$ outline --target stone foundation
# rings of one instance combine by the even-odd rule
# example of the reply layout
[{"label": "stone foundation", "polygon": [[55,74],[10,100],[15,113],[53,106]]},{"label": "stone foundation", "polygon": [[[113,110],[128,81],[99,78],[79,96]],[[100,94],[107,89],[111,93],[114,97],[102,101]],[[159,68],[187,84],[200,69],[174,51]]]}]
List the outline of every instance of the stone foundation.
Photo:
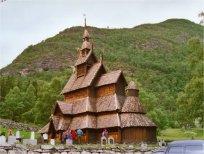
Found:
[{"label": "stone foundation", "polygon": [[29,126],[31,125],[21,123],[15,122],[11,120],[5,119],[1,119],[0,117],[0,127],[5,128],[15,129],[19,130],[28,131],[33,131],[37,132],[39,129],[40,128]]},{"label": "stone foundation", "polygon": [[116,146],[106,147],[102,147],[98,148],[90,146],[84,147],[66,147],[63,145],[58,145],[54,146],[50,145],[46,145],[26,146],[21,144],[17,144],[12,146],[10,145],[8,145],[0,146],[0,154],[151,154],[153,149],[154,148],[148,148],[147,150],[143,151],[142,151],[139,149],[132,147],[134,146],[128,146],[127,144],[127,147],[122,146],[120,147]]}]

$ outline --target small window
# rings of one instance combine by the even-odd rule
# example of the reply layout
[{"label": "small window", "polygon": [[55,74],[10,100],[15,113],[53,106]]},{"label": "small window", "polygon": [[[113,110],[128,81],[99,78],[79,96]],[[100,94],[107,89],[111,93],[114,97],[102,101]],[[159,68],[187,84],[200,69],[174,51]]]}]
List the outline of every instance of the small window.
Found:
[{"label": "small window", "polygon": [[85,57],[86,54],[84,53],[86,52],[82,52],[82,57]]},{"label": "small window", "polygon": [[184,150],[184,147],[178,146],[174,146],[176,147],[170,147],[168,151],[168,154],[183,154]]}]

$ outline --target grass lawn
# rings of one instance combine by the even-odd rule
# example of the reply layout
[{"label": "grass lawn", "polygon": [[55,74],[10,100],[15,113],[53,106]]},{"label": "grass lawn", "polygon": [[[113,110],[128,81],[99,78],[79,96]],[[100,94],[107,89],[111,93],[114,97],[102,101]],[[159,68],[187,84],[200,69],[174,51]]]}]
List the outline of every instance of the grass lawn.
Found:
[{"label": "grass lawn", "polygon": [[[19,130],[20,132],[20,136],[26,139],[29,139],[30,137],[31,131],[23,131]],[[1,128],[0,126],[0,133],[3,132],[5,132],[6,136],[7,138],[8,136],[8,129],[6,128]],[[35,137],[36,139],[41,135],[39,133],[35,132]],[[16,135],[16,131],[18,131],[16,129],[12,129],[12,134],[15,135]]]},{"label": "grass lawn", "polygon": [[168,128],[168,129],[161,131],[160,135],[158,136],[158,140],[162,138],[166,141],[181,140],[183,140],[192,139],[192,135],[194,135],[194,139],[202,139],[203,141],[204,137],[204,129],[201,129],[193,128],[190,130],[180,129],[176,129]]}]

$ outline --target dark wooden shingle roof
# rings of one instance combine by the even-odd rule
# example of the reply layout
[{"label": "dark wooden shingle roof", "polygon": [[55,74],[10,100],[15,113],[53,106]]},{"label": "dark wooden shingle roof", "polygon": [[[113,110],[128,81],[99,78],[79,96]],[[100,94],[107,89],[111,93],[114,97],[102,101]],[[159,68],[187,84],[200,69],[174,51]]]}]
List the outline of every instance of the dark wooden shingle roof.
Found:
[{"label": "dark wooden shingle roof", "polygon": [[72,114],[73,107],[72,104],[70,104],[66,102],[61,101],[57,101],[57,105],[58,105],[63,115],[64,114]]},{"label": "dark wooden shingle roof", "polygon": [[62,94],[72,91],[87,87],[91,85],[92,83],[92,82],[96,76],[101,67],[103,67],[102,64],[103,63],[95,63],[90,69],[87,74],[88,75],[77,78],[77,76],[76,72],[73,74],[72,75],[67,83],[61,93]]},{"label": "dark wooden shingle roof", "polygon": [[120,116],[121,122],[121,126],[122,128],[127,127],[141,127],[139,126],[148,127],[156,127],[156,125],[144,114],[127,113],[126,113],[122,113]]},{"label": "dark wooden shingle roof", "polygon": [[52,116],[51,122],[53,123],[54,128],[56,131],[61,130],[65,130],[69,128],[67,127],[69,127],[71,122],[71,118],[67,118],[55,116]]},{"label": "dark wooden shingle roof", "polygon": [[71,129],[75,130],[81,128],[79,129],[90,128],[96,128],[96,117],[91,115],[79,115],[81,116],[74,117],[72,120],[70,127]]},{"label": "dark wooden shingle roof", "polygon": [[134,81],[130,81],[130,83],[128,85],[127,89],[138,89]]},{"label": "dark wooden shingle roof", "polygon": [[140,102],[139,103],[139,98],[134,96],[127,96],[125,100],[124,104],[122,108],[122,112],[127,112],[134,113],[132,112],[139,113],[145,113],[144,110],[144,109]]},{"label": "dark wooden shingle roof", "polygon": [[97,128],[106,128],[115,127],[119,127],[121,126],[119,114],[117,113],[111,113],[113,114],[109,114],[99,115],[97,117]]},{"label": "dark wooden shingle roof", "polygon": [[95,102],[94,98],[87,97],[79,99],[72,101],[69,102],[72,103],[73,107],[72,114],[77,114],[87,112],[94,112],[96,111],[95,106]]},{"label": "dark wooden shingle roof", "polygon": [[122,96],[120,96],[116,94],[112,95],[104,96],[97,98],[96,99],[96,111],[99,112],[113,111],[120,110],[122,106],[122,102],[124,101],[124,97]]},{"label": "dark wooden shingle roof", "polygon": [[86,62],[89,62],[87,61],[91,58],[93,58],[96,63],[97,59],[95,55],[91,49],[88,54],[85,56],[83,56],[80,54],[75,64],[75,66],[82,64]]},{"label": "dark wooden shingle roof", "polygon": [[47,124],[42,128],[38,131],[38,133],[43,134],[44,133],[48,133],[50,125],[50,123]]},{"label": "dark wooden shingle roof", "polygon": [[116,70],[118,71],[114,71],[107,73],[106,73],[101,76],[96,84],[96,87],[102,86],[110,84],[117,83],[117,82],[119,78],[121,74],[122,76],[122,71],[120,70]]}]

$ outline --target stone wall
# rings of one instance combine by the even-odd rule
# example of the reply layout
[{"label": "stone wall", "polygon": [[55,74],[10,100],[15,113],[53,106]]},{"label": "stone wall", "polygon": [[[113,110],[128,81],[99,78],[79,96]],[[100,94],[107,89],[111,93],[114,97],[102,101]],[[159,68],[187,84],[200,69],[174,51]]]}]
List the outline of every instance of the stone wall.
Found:
[{"label": "stone wall", "polygon": [[28,125],[29,124],[18,123],[11,120],[4,119],[0,119],[0,127],[12,129],[14,129],[26,131],[35,131],[35,132],[39,130],[39,128]]},{"label": "stone wall", "polygon": [[66,147],[63,145],[51,146],[53,145],[42,145],[30,146],[26,146],[21,144],[17,144],[12,146],[11,145],[7,145],[1,146],[0,144],[0,154],[151,154],[153,149],[151,148],[146,149],[148,150],[142,151],[139,149],[129,146],[125,148],[123,147],[118,147],[114,146],[106,147],[95,148],[90,146],[91,147],[82,147],[84,148],[76,147]]}]

